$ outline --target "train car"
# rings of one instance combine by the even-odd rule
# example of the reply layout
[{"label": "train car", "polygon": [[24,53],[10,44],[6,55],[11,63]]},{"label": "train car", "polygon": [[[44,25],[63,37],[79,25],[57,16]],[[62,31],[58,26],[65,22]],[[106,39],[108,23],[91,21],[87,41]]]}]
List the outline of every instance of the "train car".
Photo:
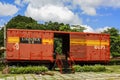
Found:
[{"label": "train car", "polygon": [[62,55],[65,55],[65,57],[76,62],[108,62],[110,59],[110,38],[109,40],[110,35],[109,34],[105,34],[99,33],[101,34],[96,33],[92,33],[74,32],[54,31],[44,30],[35,30],[17,29],[8,29],[7,32],[7,41],[6,60],[9,62],[13,62],[28,61],[26,62],[34,61],[38,61],[41,63],[51,63],[55,62],[55,60],[54,56],[53,56],[55,52],[54,47],[55,49],[55,43],[54,45],[55,38],[59,38],[62,39]]}]

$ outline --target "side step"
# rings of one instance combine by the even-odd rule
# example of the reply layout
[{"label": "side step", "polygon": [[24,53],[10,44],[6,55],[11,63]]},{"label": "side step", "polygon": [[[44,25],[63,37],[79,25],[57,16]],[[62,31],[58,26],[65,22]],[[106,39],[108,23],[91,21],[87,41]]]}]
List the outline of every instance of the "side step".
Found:
[{"label": "side step", "polygon": [[57,55],[57,57],[55,63],[58,67],[60,69],[60,73],[64,74],[67,73],[74,73],[75,72],[72,66],[73,65],[73,61],[65,59],[66,58],[62,58],[62,57]]}]

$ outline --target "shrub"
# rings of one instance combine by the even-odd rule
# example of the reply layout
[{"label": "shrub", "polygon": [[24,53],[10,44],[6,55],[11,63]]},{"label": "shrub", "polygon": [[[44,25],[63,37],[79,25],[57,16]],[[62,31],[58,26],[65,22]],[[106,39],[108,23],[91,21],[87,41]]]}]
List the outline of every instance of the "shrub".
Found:
[{"label": "shrub", "polygon": [[1,62],[0,63],[0,71],[1,71],[5,68],[5,64]]},{"label": "shrub", "polygon": [[91,66],[86,65],[82,66],[78,65],[76,65],[73,67],[76,72],[101,72],[106,71],[106,70],[105,66],[99,65],[95,65],[93,66],[89,65]]},{"label": "shrub", "polygon": [[44,66],[29,66],[25,67],[11,67],[9,73],[14,74],[21,74],[34,73],[38,73],[48,71],[48,68]]},{"label": "shrub", "polygon": [[120,65],[120,60],[118,59],[114,60],[110,60],[109,65]]},{"label": "shrub", "polygon": [[102,72],[106,71],[106,67],[102,65],[96,65],[92,67],[94,69],[91,69],[95,72]]},{"label": "shrub", "polygon": [[73,67],[76,72],[82,72],[82,70],[83,70],[81,66],[77,65],[73,66]]}]

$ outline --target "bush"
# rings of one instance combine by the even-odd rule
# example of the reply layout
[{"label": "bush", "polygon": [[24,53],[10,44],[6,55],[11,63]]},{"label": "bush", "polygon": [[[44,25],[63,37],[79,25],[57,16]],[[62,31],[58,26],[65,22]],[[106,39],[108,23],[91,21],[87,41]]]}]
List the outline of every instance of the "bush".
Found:
[{"label": "bush", "polygon": [[106,70],[105,66],[99,65],[90,66],[86,65],[82,66],[78,65],[77,65],[73,66],[73,67],[76,72],[102,72],[106,71]]},{"label": "bush", "polygon": [[21,74],[34,73],[38,73],[48,71],[48,68],[44,66],[29,66],[25,67],[11,67],[9,73],[14,74]]},{"label": "bush", "polygon": [[115,59],[117,60],[110,60],[109,65],[120,65],[120,59]]},{"label": "bush", "polygon": [[0,71],[1,71],[5,68],[5,64],[1,62],[0,63]]},{"label": "bush", "polygon": [[73,69],[77,72],[83,72],[83,70],[82,66],[76,65],[72,67],[74,68]]},{"label": "bush", "polygon": [[112,52],[112,56],[115,57],[119,57],[120,56],[119,52]]}]

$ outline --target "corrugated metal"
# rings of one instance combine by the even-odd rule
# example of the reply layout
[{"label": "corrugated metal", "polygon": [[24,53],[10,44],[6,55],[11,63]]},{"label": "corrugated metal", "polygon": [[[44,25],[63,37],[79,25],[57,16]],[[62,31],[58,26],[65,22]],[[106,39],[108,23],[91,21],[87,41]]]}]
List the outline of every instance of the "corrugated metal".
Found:
[{"label": "corrugated metal", "polygon": [[89,41],[87,41],[89,45],[87,45],[87,57],[88,55],[87,60],[96,61],[94,60],[98,61],[102,60],[106,61],[104,60],[108,61],[110,58],[110,52],[109,47],[110,49],[109,45],[110,47],[109,42],[110,44],[109,39],[109,35],[97,34],[92,34],[88,35],[88,33],[86,39]]},{"label": "corrugated metal", "polygon": [[18,59],[19,57],[19,38],[18,34],[19,36],[19,31],[7,31],[7,52],[6,50],[7,54],[6,56],[8,60],[8,58],[11,59]]},{"label": "corrugated metal", "polygon": [[[63,51],[64,53],[68,53],[69,51],[70,56],[76,61],[109,61],[110,59],[110,38],[109,40],[110,35],[104,34],[85,33],[75,32],[51,31],[33,30],[27,30],[13,29],[9,29],[11,30],[7,30],[7,59],[10,60],[49,60],[53,61],[53,56],[54,36],[55,38],[54,34],[57,34],[59,38],[62,38],[63,40]],[[68,44],[69,42],[69,46]]]},{"label": "corrugated metal", "polygon": [[80,59],[85,59],[86,57],[86,45],[85,40],[86,42],[85,38],[85,34],[70,34],[70,55],[75,59],[73,60]]},{"label": "corrugated metal", "polygon": [[71,32],[70,37],[70,54],[75,61],[109,61],[110,59],[110,46],[109,35],[103,34],[95,34],[88,33],[80,34],[82,33],[77,34],[79,33],[75,34],[76,33],[72,34]]},{"label": "corrugated metal", "polygon": [[[13,30],[8,30],[7,33],[7,59],[10,60],[10,59],[13,60],[49,60],[53,61],[53,38],[54,40],[53,35],[55,35],[51,32],[46,32],[45,30],[45,32],[30,30],[17,30],[19,29],[15,30],[15,29]],[[18,48],[19,46],[19,50]]]}]

